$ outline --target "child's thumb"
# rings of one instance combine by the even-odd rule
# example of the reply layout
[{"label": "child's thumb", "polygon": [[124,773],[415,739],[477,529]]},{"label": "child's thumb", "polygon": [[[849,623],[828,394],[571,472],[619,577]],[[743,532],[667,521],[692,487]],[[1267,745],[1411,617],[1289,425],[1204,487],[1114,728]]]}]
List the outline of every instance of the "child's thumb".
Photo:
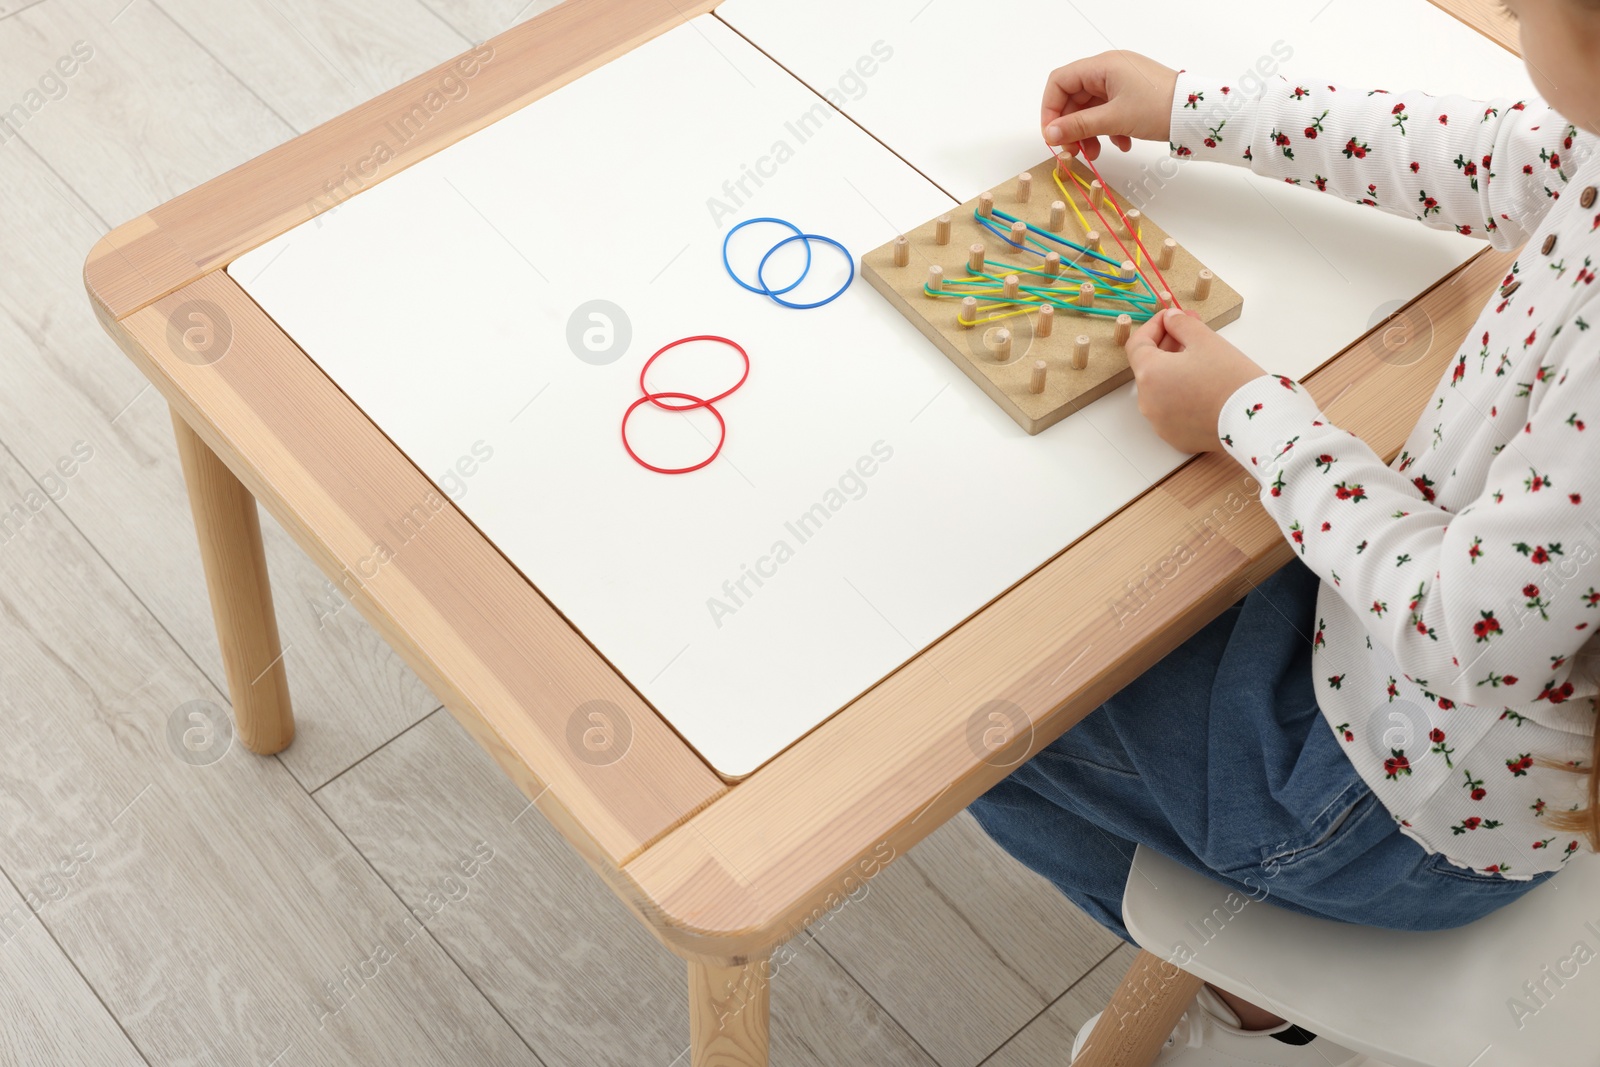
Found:
[{"label": "child's thumb", "polygon": [[1051,122],[1045,131],[1046,142],[1057,145],[1068,145],[1096,136],[1126,133],[1125,124],[1119,122],[1116,110],[1112,104],[1107,103],[1063,115]]},{"label": "child's thumb", "polygon": [[1169,308],[1162,313],[1164,317],[1163,324],[1166,332],[1182,345],[1186,347],[1201,340],[1210,332],[1209,328],[1192,312],[1185,309]]}]

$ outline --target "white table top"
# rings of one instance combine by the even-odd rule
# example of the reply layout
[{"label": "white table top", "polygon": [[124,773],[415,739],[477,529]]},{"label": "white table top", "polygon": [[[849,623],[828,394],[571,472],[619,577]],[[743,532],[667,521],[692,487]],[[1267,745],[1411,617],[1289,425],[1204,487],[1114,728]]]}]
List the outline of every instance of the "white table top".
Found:
[{"label": "white table top", "polygon": [[[862,253],[953,204],[895,152],[962,197],[1043,157],[1033,129],[1044,72],[1067,57],[1024,39],[1024,58],[995,81],[990,135],[935,157],[936,131],[907,123],[931,69],[914,52],[953,48],[973,8],[934,0],[849,112],[896,152],[829,110],[802,84],[713,16],[696,18],[238,259],[228,271],[716,770],[733,777],[751,772],[1184,460],[1153,435],[1124,390],[1030,438],[861,280],[824,309],[795,312],[738,288],[722,273],[721,241],[731,224],[756,215],[780,215]],[[1190,168],[1162,191],[1151,211],[1246,297],[1243,319],[1224,332],[1241,345],[1319,285],[1325,314],[1271,361],[1275,370],[1303,375],[1363,331],[1377,303],[1413,296],[1476,249],[1474,242],[1272,188],[1259,195],[1227,168]],[[753,366],[745,387],[718,405],[729,426],[723,455],[701,472],[668,477],[639,468],[622,450],[618,429],[646,358],[664,343],[695,333],[723,334],[745,345]],[[870,27],[898,2],[852,11],[828,42],[828,2],[787,9],[731,0],[723,13],[793,70],[842,68],[888,34]],[[709,417],[640,413],[630,430],[635,447],[665,466],[705,456]],[[731,384],[738,362],[703,344],[663,357],[650,385],[708,395]],[[619,359],[603,363],[569,345],[569,318],[595,298],[623,309],[632,337]],[[1262,254],[1272,238],[1218,217],[1261,219],[1269,201],[1275,227],[1297,227],[1313,241]],[[792,295],[820,295],[842,279],[841,259],[819,245],[814,279]],[[738,235],[733,258],[749,270],[779,230]],[[390,551],[404,552],[405,516],[396,514]],[[1316,25],[1355,20],[1335,3]],[[1382,237],[1383,258],[1357,246]]]}]

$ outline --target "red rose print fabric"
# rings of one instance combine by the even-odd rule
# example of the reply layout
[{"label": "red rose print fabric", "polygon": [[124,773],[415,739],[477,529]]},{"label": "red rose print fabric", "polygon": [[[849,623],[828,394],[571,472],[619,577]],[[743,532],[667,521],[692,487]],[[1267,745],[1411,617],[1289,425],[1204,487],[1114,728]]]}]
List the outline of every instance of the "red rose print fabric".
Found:
[{"label": "red rose print fabric", "polygon": [[[1452,358],[1398,457],[1387,463],[1356,436],[1330,423],[1302,385],[1271,373],[1242,385],[1224,405],[1217,428],[1225,449],[1261,483],[1260,499],[1300,558],[1323,578],[1313,650],[1320,706],[1345,750],[1403,832],[1463,867],[1519,879],[1562,866],[1581,845],[1547,827],[1548,813],[1582,805],[1581,777],[1540,765],[1539,757],[1587,766],[1595,720],[1593,684],[1573,673],[1573,656],[1600,628],[1600,336],[1600,291],[1593,282],[1600,255],[1600,166],[1593,138],[1536,99],[1490,101],[1272,80],[1254,94],[1182,71],[1173,105],[1172,154],[1231,163],[1317,192],[1487,240],[1499,249],[1528,244]],[[1270,366],[1272,352],[1250,354]]]}]

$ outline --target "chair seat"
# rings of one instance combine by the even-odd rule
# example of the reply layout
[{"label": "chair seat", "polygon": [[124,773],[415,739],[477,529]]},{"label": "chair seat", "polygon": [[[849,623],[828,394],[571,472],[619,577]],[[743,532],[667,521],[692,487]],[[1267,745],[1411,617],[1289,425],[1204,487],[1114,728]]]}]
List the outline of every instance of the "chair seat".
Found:
[{"label": "chair seat", "polygon": [[1497,912],[1458,930],[1418,933],[1387,931],[1304,916],[1246,897],[1142,846],[1137,851],[1123,899],[1124,922],[1141,947],[1199,977],[1355,1050],[1398,1067],[1578,1067],[1600,1063],[1600,858],[1581,851],[1560,874]]}]

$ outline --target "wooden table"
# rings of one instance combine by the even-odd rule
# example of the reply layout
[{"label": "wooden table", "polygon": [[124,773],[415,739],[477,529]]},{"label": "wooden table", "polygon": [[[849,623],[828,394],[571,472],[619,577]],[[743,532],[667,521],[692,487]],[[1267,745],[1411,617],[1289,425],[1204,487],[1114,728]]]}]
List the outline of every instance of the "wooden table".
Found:
[{"label": "wooden table", "polygon": [[[1291,550],[1256,501],[1256,482],[1222,453],[1196,457],[1068,547],[752,775],[731,785],[717,776],[453,506],[447,505],[392,559],[373,559],[385,522],[436,491],[430,482],[222,270],[231,260],[329,207],[334,187],[351,192],[389,176],[715,5],[713,0],[572,0],[492,40],[492,66],[466,54],[112,231],[88,255],[85,282],[100,322],[170,403],[241,739],[255,753],[275,753],[291,743],[294,728],[255,505],[267,508],[666,947],[687,960],[694,1065],[764,1065],[768,1046],[768,975],[783,944],[1288,560]],[[1325,412],[1392,457],[1487,294],[1514,257],[1485,250],[1306,379]],[[1137,1023],[1096,1051],[1095,1063],[1147,1063],[1196,981],[1144,953],[1117,996]],[[473,85],[390,159],[351,169],[385,129],[452,73]],[[1107,606],[1126,596],[1128,575],[1186,552],[1142,608],[1108,627]],[[1510,48],[1515,30],[1484,0],[1440,4]]]}]

